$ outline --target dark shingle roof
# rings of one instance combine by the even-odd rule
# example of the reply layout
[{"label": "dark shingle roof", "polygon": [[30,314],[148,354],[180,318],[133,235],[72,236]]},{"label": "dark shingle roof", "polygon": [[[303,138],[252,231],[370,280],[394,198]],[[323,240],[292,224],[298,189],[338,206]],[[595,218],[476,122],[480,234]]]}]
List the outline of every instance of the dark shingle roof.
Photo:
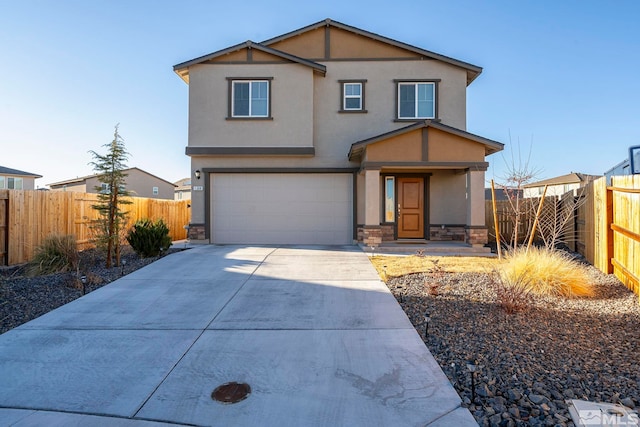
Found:
[{"label": "dark shingle roof", "polygon": [[27,176],[37,178],[42,178],[42,176],[38,174],[23,171],[6,167],[2,166],[0,166],[0,175],[8,175],[23,176]]}]

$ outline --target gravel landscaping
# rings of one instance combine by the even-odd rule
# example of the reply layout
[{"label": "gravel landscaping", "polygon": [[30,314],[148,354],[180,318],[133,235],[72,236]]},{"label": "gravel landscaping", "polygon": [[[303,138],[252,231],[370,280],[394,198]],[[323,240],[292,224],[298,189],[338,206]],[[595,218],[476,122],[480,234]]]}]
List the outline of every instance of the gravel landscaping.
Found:
[{"label": "gravel landscaping", "polygon": [[[524,310],[509,314],[497,304],[496,285],[489,273],[419,273],[388,279],[387,283],[467,407],[481,426],[573,426],[565,400],[572,399],[618,403],[634,408],[640,404],[640,309],[637,297],[612,276],[605,275],[588,265],[589,274],[596,287],[596,296],[588,299],[571,299],[552,297],[530,299]],[[475,397],[472,401],[472,377],[466,366],[469,361],[474,361],[480,367],[475,375]],[[428,334],[425,338],[425,312],[429,314]]]},{"label": "gravel landscaping", "polygon": [[[0,267],[0,334],[38,317],[83,295],[82,283],[75,274],[67,272],[42,276],[29,277],[25,276],[25,264],[20,266]],[[121,258],[124,262],[123,266],[106,269],[104,258],[97,250],[87,250],[80,253],[80,268],[86,279],[85,294],[95,290],[125,275],[156,261],[159,257],[141,258],[126,245],[123,249]],[[182,250],[178,248],[170,248],[165,255]]]},{"label": "gravel landscaping", "polygon": [[[566,404],[567,399],[580,399],[598,402],[620,403],[633,409],[640,406],[640,309],[637,296],[628,290],[613,276],[605,275],[589,265],[588,271],[596,290],[596,296],[592,298],[571,299],[552,297],[530,299],[523,310],[510,314],[500,307],[496,294],[497,286],[489,273],[419,273],[388,279],[387,284],[470,411],[481,426],[573,426]],[[24,266],[0,267],[0,334],[82,296],[83,291],[75,275],[70,273],[33,277],[23,276]],[[104,261],[95,250],[82,251],[80,266],[87,278],[85,292],[89,292],[155,261],[158,257],[142,259],[127,247],[123,253],[124,267],[104,268]],[[479,365],[473,388],[471,375],[466,366],[470,360]],[[425,329],[425,312],[429,315],[428,334]],[[181,250],[170,248],[169,253]]]}]

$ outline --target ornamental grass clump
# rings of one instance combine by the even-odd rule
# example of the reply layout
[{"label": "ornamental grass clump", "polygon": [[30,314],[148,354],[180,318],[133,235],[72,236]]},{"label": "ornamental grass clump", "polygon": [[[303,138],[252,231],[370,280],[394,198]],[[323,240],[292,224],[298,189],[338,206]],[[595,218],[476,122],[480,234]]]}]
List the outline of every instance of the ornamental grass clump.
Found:
[{"label": "ornamental grass clump", "polygon": [[58,273],[78,270],[79,262],[79,254],[75,237],[72,235],[50,235],[45,239],[41,245],[36,248],[34,256],[27,266],[27,273],[32,276]]},{"label": "ornamental grass clump", "polygon": [[571,297],[586,297],[593,296],[594,291],[585,267],[571,258],[568,253],[556,249],[532,247],[528,248],[520,247],[506,254],[506,263],[501,267],[500,275],[503,282],[516,284],[526,287],[527,291],[534,295],[541,295]]}]

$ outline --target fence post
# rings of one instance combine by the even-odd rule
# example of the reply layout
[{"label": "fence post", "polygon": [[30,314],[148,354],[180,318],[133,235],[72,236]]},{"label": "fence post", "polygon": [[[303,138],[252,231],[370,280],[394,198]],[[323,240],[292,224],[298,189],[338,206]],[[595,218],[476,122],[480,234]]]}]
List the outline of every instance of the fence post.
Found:
[{"label": "fence post", "polygon": [[606,229],[606,258],[605,263],[607,272],[605,273],[610,274],[614,273],[612,261],[614,257],[614,232],[612,226],[614,223],[614,211],[613,192],[610,188],[606,188],[606,217],[605,221]]}]

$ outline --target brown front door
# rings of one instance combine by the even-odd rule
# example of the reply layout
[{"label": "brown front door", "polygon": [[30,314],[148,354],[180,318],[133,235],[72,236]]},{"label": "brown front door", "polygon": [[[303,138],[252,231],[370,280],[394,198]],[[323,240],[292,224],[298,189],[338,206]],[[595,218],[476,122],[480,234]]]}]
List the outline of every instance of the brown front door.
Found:
[{"label": "brown front door", "polygon": [[424,178],[420,177],[397,177],[398,195],[398,225],[397,236],[399,239],[406,238],[424,238]]}]

